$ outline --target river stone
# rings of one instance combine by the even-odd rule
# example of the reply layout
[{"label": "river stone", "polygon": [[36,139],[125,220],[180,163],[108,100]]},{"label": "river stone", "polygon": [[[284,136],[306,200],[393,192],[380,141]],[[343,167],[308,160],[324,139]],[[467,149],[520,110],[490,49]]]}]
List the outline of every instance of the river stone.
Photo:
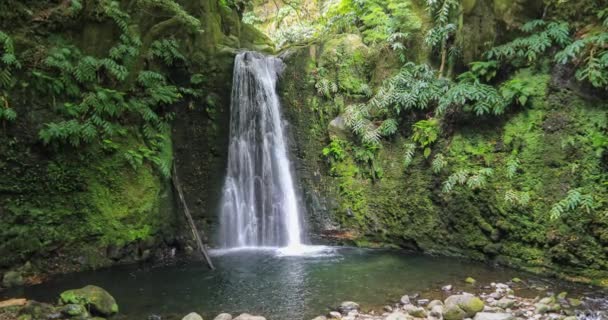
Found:
[{"label": "river stone", "polygon": [[330,319],[341,319],[342,317],[342,316],[339,312],[333,311],[332,312],[328,312],[330,313],[328,314]]},{"label": "river stone", "polygon": [[567,298],[568,302],[571,307],[580,307],[582,304],[581,300],[573,298]]},{"label": "river stone", "polygon": [[85,306],[91,310],[93,314],[98,314],[102,316],[110,316],[118,313],[118,306],[114,298],[106,291],[99,287],[90,285],[82,288],[65,291],[60,296],[60,302],[64,304],[80,304]]},{"label": "river stone", "polygon": [[237,317],[233,319],[235,320],[266,320],[264,317],[260,316],[255,316],[245,313],[242,314]]},{"label": "river stone", "polygon": [[417,318],[425,318],[426,316],[426,312],[424,308],[415,306],[410,304],[411,305],[405,305],[403,309],[410,315]]},{"label": "river stone", "polygon": [[194,312],[191,313],[182,318],[182,320],[203,320],[202,316]]},{"label": "river stone", "polygon": [[446,320],[461,320],[465,318],[467,314],[461,308],[456,305],[446,305],[444,309],[443,310],[443,318]]},{"label": "river stone", "polygon": [[458,307],[465,312],[465,317],[472,317],[478,312],[482,311],[484,307],[483,301],[476,297],[472,295],[454,295],[447,298],[445,302],[446,307],[452,306],[454,305]]},{"label": "river stone", "polygon": [[443,303],[441,300],[433,300],[427,305],[427,309],[431,310],[433,307],[438,306],[442,306],[442,308],[444,304]]},{"label": "river stone", "polygon": [[360,308],[359,304],[356,303],[351,301],[344,301],[346,302],[342,302],[338,308],[338,310],[341,314],[345,314],[345,315],[352,311],[356,311]]},{"label": "river stone", "polygon": [[430,315],[434,317],[439,318],[442,316],[443,312],[443,306],[441,305],[434,305],[430,311]]},{"label": "river stone", "polygon": [[384,320],[408,320],[408,316],[405,313],[397,311],[388,315]]},{"label": "river stone", "polygon": [[406,305],[411,304],[410,297],[407,295],[405,295],[401,297],[400,301],[402,305]]},{"label": "river stone", "polygon": [[226,313],[222,313],[215,317],[214,320],[232,320],[233,318],[231,314]]},{"label": "river stone", "polygon": [[480,312],[475,315],[474,320],[513,320],[515,319],[513,315],[509,313],[494,313]]},{"label": "river stone", "polygon": [[24,284],[24,280],[22,275],[20,272],[14,271],[8,271],[8,272],[4,274],[4,276],[2,280],[2,286],[6,288],[21,286]]},{"label": "river stone", "polygon": [[510,308],[514,306],[516,302],[514,299],[510,299],[505,297],[497,301],[496,306],[497,306],[504,309]]},{"label": "river stone", "polygon": [[452,291],[453,287],[452,285],[445,285],[447,286],[443,286],[441,289],[444,291]]},{"label": "river stone", "polygon": [[476,280],[475,279],[471,277],[467,277],[465,280],[466,283],[471,284],[475,284],[476,282]]},{"label": "river stone", "polygon": [[77,316],[84,315],[86,314],[86,310],[83,305],[75,304],[66,304],[61,310],[62,313],[68,316],[73,317]]},{"label": "river stone", "polygon": [[534,305],[535,309],[535,312],[538,314],[544,314],[548,312],[549,310],[549,306],[545,304],[541,303],[538,303]]},{"label": "river stone", "polygon": [[311,320],[326,320],[328,319],[324,316],[319,316],[317,317],[316,317],[313,319]]},{"label": "river stone", "polygon": [[545,304],[548,305],[554,303],[555,301],[556,300],[552,297],[546,297],[542,299],[538,302],[541,304]]}]

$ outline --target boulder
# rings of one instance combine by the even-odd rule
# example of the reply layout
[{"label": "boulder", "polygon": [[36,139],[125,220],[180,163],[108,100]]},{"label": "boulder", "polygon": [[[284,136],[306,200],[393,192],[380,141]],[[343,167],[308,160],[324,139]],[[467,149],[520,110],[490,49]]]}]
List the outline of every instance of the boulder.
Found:
[{"label": "boulder", "polygon": [[182,320],[203,320],[202,316],[194,312],[191,313],[182,318]]},{"label": "boulder", "polygon": [[548,312],[549,310],[549,306],[545,304],[541,303],[538,303],[534,305],[535,309],[535,313],[540,314],[544,314]]},{"label": "boulder", "polygon": [[431,310],[436,306],[442,306],[444,305],[442,301],[438,300],[433,300],[427,305],[427,309]]},{"label": "boulder", "polygon": [[81,316],[86,316],[87,312],[84,306],[83,306],[79,304],[66,304],[61,310],[61,312],[65,315],[72,317]]},{"label": "boulder", "polygon": [[404,306],[404,311],[405,311],[410,315],[417,318],[425,318],[427,314],[426,313],[425,309],[421,307],[417,307],[411,304],[409,305]]},{"label": "boulder", "polygon": [[434,305],[430,311],[430,315],[437,318],[441,318],[441,317],[443,313],[443,306],[441,305]]},{"label": "boulder", "polygon": [[496,302],[496,306],[497,306],[504,309],[510,308],[514,306],[516,302],[514,299],[510,299],[505,297],[501,299]]},{"label": "boulder", "polygon": [[18,286],[22,286],[25,282],[21,273],[16,271],[7,271],[9,272],[5,273],[3,278],[2,279],[2,286],[6,288],[16,287]]},{"label": "boulder", "polygon": [[25,306],[21,309],[20,314],[31,319],[48,319],[53,317],[58,313],[55,307],[49,304],[32,301],[28,301]]},{"label": "boulder", "polygon": [[484,304],[482,300],[472,295],[466,295],[454,295],[447,298],[445,302],[446,307],[454,306],[458,307],[465,312],[465,317],[473,317],[477,312],[481,312],[484,308]]},{"label": "boulder", "polygon": [[573,298],[567,298],[568,302],[571,307],[580,307],[582,304],[581,300]]},{"label": "boulder", "polygon": [[328,317],[329,315],[329,319],[341,319],[342,317],[342,316],[339,312],[333,311],[331,312],[329,312]]},{"label": "boulder", "polygon": [[264,317],[260,316],[256,316],[245,313],[242,314],[237,317],[233,319],[235,320],[266,320]]},{"label": "boulder", "polygon": [[466,312],[456,305],[446,305],[443,309],[443,318],[446,320],[462,320],[467,316]]},{"label": "boulder", "polygon": [[512,314],[508,313],[494,313],[480,312],[475,315],[474,320],[515,320],[515,318]]},{"label": "boulder", "polygon": [[348,138],[350,134],[350,130],[347,126],[343,116],[339,115],[330,122],[328,126],[328,130],[330,137],[335,138],[343,139]]},{"label": "boulder", "polygon": [[231,314],[226,313],[222,313],[215,317],[214,320],[232,320],[233,318]]},{"label": "boulder", "polygon": [[394,312],[388,315],[384,320],[408,320],[408,316],[405,313],[397,311],[398,312]]},{"label": "boulder", "polygon": [[344,301],[346,302],[342,302],[338,308],[338,310],[340,313],[345,315],[352,311],[358,311],[360,307],[359,304],[356,303],[351,301]]},{"label": "boulder", "polygon": [[60,302],[63,304],[79,304],[88,308],[94,314],[104,316],[111,316],[118,313],[118,306],[114,298],[106,291],[99,287],[90,285],[82,288],[65,291],[60,296]]}]

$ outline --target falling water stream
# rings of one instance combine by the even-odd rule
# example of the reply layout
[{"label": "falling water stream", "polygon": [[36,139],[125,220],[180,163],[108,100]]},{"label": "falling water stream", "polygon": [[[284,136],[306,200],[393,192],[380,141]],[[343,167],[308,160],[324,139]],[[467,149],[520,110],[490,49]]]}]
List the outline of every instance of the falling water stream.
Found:
[{"label": "falling water stream", "polygon": [[244,52],[237,55],[234,68],[230,126],[230,139],[227,174],[224,186],[221,213],[220,245],[225,248],[262,247],[284,247],[295,249],[302,247],[302,235],[299,211],[294,183],[291,172],[281,115],[279,98],[276,91],[277,79],[284,66],[280,59],[251,52]]}]

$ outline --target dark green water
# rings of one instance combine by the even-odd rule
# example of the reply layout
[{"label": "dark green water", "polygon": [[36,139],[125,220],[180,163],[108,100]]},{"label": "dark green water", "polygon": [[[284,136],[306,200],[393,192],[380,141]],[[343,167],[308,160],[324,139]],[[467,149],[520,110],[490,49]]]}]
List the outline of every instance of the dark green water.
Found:
[{"label": "dark green water", "polygon": [[[521,272],[455,259],[406,254],[401,252],[343,248],[331,253],[295,257],[277,256],[274,251],[240,251],[213,257],[217,270],[212,272],[200,263],[176,266],[141,269],[134,267],[126,267],[66,275],[46,283],[2,294],[4,298],[20,296],[41,301],[54,302],[63,290],[81,287],[88,284],[94,284],[106,288],[117,300],[126,319],[146,319],[148,315],[157,314],[165,318],[182,316],[194,310],[209,319],[222,312],[237,314],[243,312],[259,314],[273,320],[290,320],[309,319],[327,312],[328,308],[346,300],[358,301],[364,309],[379,309],[384,305],[398,300],[401,295],[419,293],[426,298],[439,298],[444,296],[439,287],[450,283],[457,289],[475,292],[478,288],[467,285],[463,280],[469,276],[476,278],[481,286],[518,277],[528,281],[541,281]],[[552,282],[552,289],[573,291],[568,284]],[[537,295],[538,291],[527,289],[515,291],[519,295]]]}]

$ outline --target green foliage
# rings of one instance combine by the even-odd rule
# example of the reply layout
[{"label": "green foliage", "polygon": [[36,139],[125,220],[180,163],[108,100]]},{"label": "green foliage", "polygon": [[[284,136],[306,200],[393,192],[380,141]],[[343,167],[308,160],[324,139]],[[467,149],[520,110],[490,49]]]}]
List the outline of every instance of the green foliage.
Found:
[{"label": "green foliage", "polygon": [[[174,115],[165,109],[182,100],[184,95],[199,98],[202,94],[199,89],[181,88],[171,84],[163,74],[149,70],[142,70],[136,76],[129,77],[129,64],[141,55],[149,60],[157,59],[167,66],[172,66],[178,61],[185,61],[185,57],[180,53],[178,43],[173,39],[160,39],[152,42],[148,52],[141,53],[141,42],[136,34],[132,33],[130,28],[131,18],[116,1],[104,1],[102,5],[105,14],[115,22],[123,32],[118,43],[110,49],[108,57],[100,58],[84,55],[74,46],[58,46],[50,50],[41,67],[33,71],[34,87],[38,92],[53,96],[53,106],[59,118],[45,124],[38,134],[43,143],[57,145],[66,143],[78,148],[84,144],[98,144],[126,134],[128,127],[138,127],[148,146],[126,151],[125,158],[135,168],[145,161],[153,162],[164,175],[169,175],[170,164],[162,160],[160,154],[167,144],[166,139],[160,139],[167,130]],[[192,77],[191,84],[196,85],[202,82],[201,75]]]},{"label": "green foliage", "polygon": [[471,171],[466,169],[462,169],[456,172],[449,176],[447,180],[443,183],[443,187],[442,191],[445,193],[449,193],[453,191],[456,186],[465,186],[470,189],[475,190],[480,189],[485,187],[487,183],[487,179],[493,175],[493,170],[490,168],[483,168],[476,171]]},{"label": "green foliage", "polygon": [[13,75],[14,71],[20,69],[21,65],[17,58],[14,47],[13,40],[7,34],[0,31],[0,121],[12,121],[16,119],[17,115],[15,111],[10,107],[9,100],[9,90],[15,85],[16,81]]},{"label": "green foliage", "polygon": [[413,127],[413,134],[412,139],[420,145],[424,149],[423,153],[426,159],[430,156],[431,152],[431,145],[438,139],[440,132],[440,126],[439,122],[436,118],[432,118],[428,120],[423,120],[416,123]]},{"label": "green foliage", "polygon": [[475,79],[480,80],[487,82],[491,81],[496,77],[499,66],[499,63],[496,61],[490,60],[492,61],[479,61],[470,63],[470,68],[469,72],[473,75]]},{"label": "green foliage", "polygon": [[333,3],[327,10],[327,13],[324,18],[327,22],[323,33],[332,32],[353,32],[352,27],[362,33],[365,43],[372,44],[389,43],[395,48],[399,47],[411,34],[420,30],[422,26],[422,22],[412,7],[411,3],[407,1],[389,0],[370,0],[366,1],[354,0],[342,0]]},{"label": "green foliage", "polygon": [[404,149],[403,164],[405,168],[409,167],[413,161],[414,155],[415,155],[416,145],[412,143],[408,143],[404,145]]},{"label": "green foliage", "polygon": [[447,161],[443,155],[441,154],[437,154],[434,158],[432,162],[432,169],[435,174],[440,173],[447,165]]},{"label": "green foliage", "polygon": [[461,110],[468,112],[473,112],[478,116],[491,114],[498,115],[503,113],[508,105],[498,91],[492,86],[481,83],[477,81],[471,81],[467,80],[464,74],[459,82],[452,86],[448,92],[439,100],[439,104],[436,111],[440,114],[448,111]]},{"label": "green foliage", "polygon": [[566,214],[572,212],[577,209],[580,208],[584,209],[587,213],[590,213],[594,206],[594,200],[592,195],[581,193],[584,191],[580,188],[570,190],[565,198],[561,200],[557,203],[553,205],[550,212],[550,216],[553,221],[562,217]]},{"label": "green foliage", "polygon": [[513,156],[508,159],[506,166],[506,175],[509,179],[513,179],[517,173],[519,169],[521,164],[518,158]]},{"label": "green foliage", "polygon": [[524,207],[528,206],[530,202],[530,193],[528,192],[521,192],[510,189],[505,192],[504,200],[508,203],[508,204],[517,206]]},{"label": "green foliage", "polygon": [[597,16],[604,19],[602,26],[578,39],[567,46],[561,51],[556,54],[555,59],[560,64],[574,63],[577,67],[576,76],[577,80],[582,81],[586,81],[596,88],[608,89],[608,15],[606,10],[602,10]]},{"label": "green foliage", "polygon": [[487,52],[486,56],[488,60],[498,60],[502,62],[508,62],[518,66],[532,63],[545,56],[549,49],[556,47],[563,47],[571,44],[570,32],[570,28],[568,24],[563,22],[546,22],[543,20],[533,20],[523,25],[519,30],[527,35],[516,39],[511,42],[495,47]]},{"label": "green foliage", "polygon": [[332,159],[336,161],[340,161],[344,160],[346,156],[345,152],[344,147],[345,142],[341,140],[337,139],[335,139],[331,141],[330,145],[323,149],[323,155]]},{"label": "green foliage", "polygon": [[178,21],[185,26],[188,27],[194,31],[199,29],[201,25],[201,21],[191,15],[185,10],[176,2],[172,0],[137,0],[138,5],[142,8],[157,8],[162,10],[170,14],[173,18]]},{"label": "green foliage", "polygon": [[174,39],[160,39],[162,40],[157,40],[152,43],[149,53],[150,58],[156,58],[164,62],[164,64],[168,66],[172,66],[178,61],[185,61],[186,59],[179,50],[179,46],[178,42]]},{"label": "green foliage", "polygon": [[536,86],[530,82],[534,80],[530,78],[514,78],[502,84],[500,88],[500,92],[503,98],[510,103],[515,103],[523,107],[527,105],[531,97],[538,96],[544,94],[536,91]]}]

